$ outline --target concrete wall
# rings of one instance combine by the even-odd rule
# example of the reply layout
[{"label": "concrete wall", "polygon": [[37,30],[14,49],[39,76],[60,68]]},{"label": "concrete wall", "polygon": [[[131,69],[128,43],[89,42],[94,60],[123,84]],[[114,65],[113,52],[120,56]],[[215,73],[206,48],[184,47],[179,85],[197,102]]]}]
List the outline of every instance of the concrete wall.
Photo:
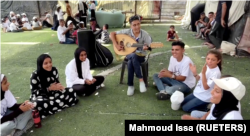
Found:
[{"label": "concrete wall", "polygon": [[174,12],[179,12],[180,17],[181,16],[185,14],[186,6],[186,0],[180,0],[182,1],[174,0],[165,0],[167,1],[162,1],[162,5],[161,12],[162,10],[161,17],[163,19],[174,19],[174,16],[177,14]]}]

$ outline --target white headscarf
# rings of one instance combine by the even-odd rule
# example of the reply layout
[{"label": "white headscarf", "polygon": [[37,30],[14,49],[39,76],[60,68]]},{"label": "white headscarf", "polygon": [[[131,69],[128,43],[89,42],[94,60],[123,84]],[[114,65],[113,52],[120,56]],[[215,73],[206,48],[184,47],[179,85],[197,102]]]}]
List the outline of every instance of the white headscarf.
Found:
[{"label": "white headscarf", "polygon": [[84,13],[84,9],[83,0],[79,0],[79,10],[82,10]]},{"label": "white headscarf", "polygon": [[12,12],[11,10],[9,16],[11,17],[12,14],[14,14],[13,10]]},{"label": "white headscarf", "polygon": [[5,75],[3,74],[1,74],[1,83]]}]

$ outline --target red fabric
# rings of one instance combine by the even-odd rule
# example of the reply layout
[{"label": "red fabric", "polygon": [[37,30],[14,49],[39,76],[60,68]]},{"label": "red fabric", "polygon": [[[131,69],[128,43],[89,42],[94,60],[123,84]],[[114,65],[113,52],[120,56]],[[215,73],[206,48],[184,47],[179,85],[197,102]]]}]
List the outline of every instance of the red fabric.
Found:
[{"label": "red fabric", "polygon": [[174,36],[175,32],[176,31],[170,32],[172,31],[168,31],[168,38],[172,38]]},{"label": "red fabric", "polygon": [[73,34],[71,35],[76,37],[76,43],[78,46],[78,39],[77,34],[77,30],[76,30],[72,33]]}]

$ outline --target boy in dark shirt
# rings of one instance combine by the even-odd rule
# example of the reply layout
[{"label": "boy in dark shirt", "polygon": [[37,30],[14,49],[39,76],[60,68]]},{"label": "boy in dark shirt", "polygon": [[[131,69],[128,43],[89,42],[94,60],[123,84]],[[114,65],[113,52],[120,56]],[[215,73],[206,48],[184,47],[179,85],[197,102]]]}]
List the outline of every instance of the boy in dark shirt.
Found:
[{"label": "boy in dark shirt", "polygon": [[171,24],[170,29],[167,34],[167,39],[166,37],[167,41],[179,41],[179,38],[176,32],[175,33],[175,28],[173,24],[172,26]]}]

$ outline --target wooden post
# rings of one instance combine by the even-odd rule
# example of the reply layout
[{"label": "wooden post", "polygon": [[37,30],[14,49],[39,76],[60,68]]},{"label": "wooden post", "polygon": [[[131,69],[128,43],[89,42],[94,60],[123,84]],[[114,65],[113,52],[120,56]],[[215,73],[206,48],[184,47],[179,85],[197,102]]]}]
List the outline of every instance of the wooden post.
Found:
[{"label": "wooden post", "polygon": [[161,19],[162,7],[162,1],[160,1],[160,8],[159,19],[161,23]]},{"label": "wooden post", "polygon": [[40,8],[39,1],[37,1],[37,2],[38,9],[39,15],[39,19],[41,16]]}]

